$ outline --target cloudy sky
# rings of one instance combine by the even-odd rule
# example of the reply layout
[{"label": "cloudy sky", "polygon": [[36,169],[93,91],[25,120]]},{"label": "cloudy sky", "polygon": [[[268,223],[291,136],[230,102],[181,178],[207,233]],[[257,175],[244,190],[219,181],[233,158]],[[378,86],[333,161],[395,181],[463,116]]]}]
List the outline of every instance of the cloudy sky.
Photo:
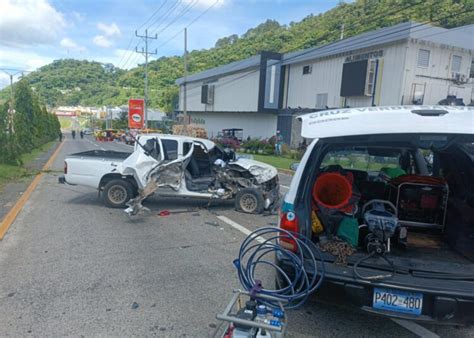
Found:
[{"label": "cloudy sky", "polygon": [[[158,39],[153,41],[149,48],[158,50],[158,56],[182,54],[183,44],[183,28],[188,25],[188,50],[212,47],[217,39],[235,33],[239,35],[269,18],[287,24],[292,21],[298,21],[311,13],[320,13],[335,6],[339,0],[129,0],[0,0],[0,68],[14,68],[24,70],[34,70],[56,59],[67,58],[86,59],[112,63],[116,66],[129,69],[144,61],[142,55],[132,52],[137,45],[140,50],[143,45],[141,39],[134,36],[136,29],[142,35],[147,27],[150,35],[158,34]],[[0,89],[8,83],[8,76],[0,71]]]}]

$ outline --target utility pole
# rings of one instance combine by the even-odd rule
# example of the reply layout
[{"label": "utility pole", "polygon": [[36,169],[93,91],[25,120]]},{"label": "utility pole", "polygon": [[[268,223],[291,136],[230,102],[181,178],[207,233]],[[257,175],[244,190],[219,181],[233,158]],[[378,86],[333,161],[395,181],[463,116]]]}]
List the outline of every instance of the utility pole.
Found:
[{"label": "utility pole", "polygon": [[184,28],[184,54],[183,58],[184,64],[184,71],[183,92],[183,106],[184,122],[183,120],[185,134],[187,135],[188,116],[187,115],[187,28]]},{"label": "utility pole", "polygon": [[144,87],[145,93],[144,105],[145,115],[145,119],[144,124],[145,128],[148,128],[148,111],[147,113],[148,105],[148,75],[147,71],[148,61],[148,55],[156,55],[157,53],[157,49],[153,52],[148,52],[148,40],[156,40],[157,38],[157,34],[153,37],[148,36],[148,33],[146,28],[145,31],[145,35],[139,35],[136,30],[135,34],[136,36],[144,39],[145,43],[145,48],[142,47],[141,51],[138,51],[138,49],[136,46],[136,52],[139,53],[143,54],[145,57],[145,89]]},{"label": "utility pole", "polygon": [[14,75],[10,74],[10,91],[11,97],[10,101],[9,118],[9,122],[8,127],[9,133],[11,136],[13,132],[14,134],[14,126],[13,122],[14,116],[14,102],[13,83],[13,76]]},{"label": "utility pole", "polygon": [[340,36],[340,40],[342,40],[344,37],[344,30],[345,26],[344,23],[342,23],[341,28]]},{"label": "utility pole", "polygon": [[14,102],[13,81],[13,77],[21,73],[20,79],[23,78],[25,72],[29,72],[30,71],[18,70],[20,69],[4,68],[0,68],[0,71],[2,71],[10,77],[10,102],[8,114],[8,131],[10,135],[14,133]]}]

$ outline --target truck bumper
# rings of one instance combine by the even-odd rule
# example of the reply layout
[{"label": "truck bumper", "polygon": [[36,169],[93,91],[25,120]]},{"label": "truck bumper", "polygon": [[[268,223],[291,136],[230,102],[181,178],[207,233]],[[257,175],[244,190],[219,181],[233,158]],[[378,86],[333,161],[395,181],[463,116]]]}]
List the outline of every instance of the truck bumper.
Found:
[{"label": "truck bumper", "polygon": [[[341,268],[331,263],[326,263],[326,275],[321,288],[313,295],[315,300],[350,307],[379,316],[405,319],[423,322],[430,322],[434,324],[467,325],[474,325],[474,294],[456,291],[456,285],[457,281],[451,281],[451,287],[441,288],[435,291],[431,288],[425,287],[418,281],[413,280],[413,283],[407,283],[403,286],[397,283],[393,283],[389,280],[380,283],[363,281],[353,278],[350,273],[342,274],[338,270]],[[372,306],[374,287],[382,287],[390,289],[401,290],[409,292],[417,292],[423,294],[423,306],[421,315],[412,315],[396,312],[376,309]],[[292,266],[285,260],[281,260],[277,257],[276,262],[279,267],[283,269],[288,276],[291,276],[293,272]],[[277,274],[276,281],[279,287],[284,286],[283,278]]]}]

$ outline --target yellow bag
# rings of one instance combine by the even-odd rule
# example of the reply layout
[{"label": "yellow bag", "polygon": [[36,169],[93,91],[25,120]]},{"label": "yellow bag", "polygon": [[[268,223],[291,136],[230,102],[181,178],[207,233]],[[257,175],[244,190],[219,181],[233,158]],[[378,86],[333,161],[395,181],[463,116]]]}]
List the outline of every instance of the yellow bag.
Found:
[{"label": "yellow bag", "polygon": [[312,229],[313,233],[317,235],[323,232],[324,230],[323,226],[318,217],[317,216],[315,211],[312,211],[311,217]]}]

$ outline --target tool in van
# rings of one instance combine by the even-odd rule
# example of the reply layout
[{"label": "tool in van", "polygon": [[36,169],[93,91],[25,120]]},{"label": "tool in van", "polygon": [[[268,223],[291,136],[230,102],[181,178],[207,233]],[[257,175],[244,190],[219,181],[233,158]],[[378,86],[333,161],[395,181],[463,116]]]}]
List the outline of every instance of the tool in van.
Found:
[{"label": "tool in van", "polygon": [[[385,255],[390,252],[391,238],[399,231],[400,227],[397,215],[397,209],[390,201],[375,199],[366,203],[362,209],[362,213],[365,224],[368,228],[368,232],[364,239],[364,243],[367,250],[368,254],[357,261],[354,266],[354,275],[359,278],[369,280],[375,280],[393,277],[395,272],[395,268],[392,262]],[[372,276],[364,276],[359,273],[358,266],[363,262],[375,256],[381,258],[388,263],[392,271],[391,273]]]}]

